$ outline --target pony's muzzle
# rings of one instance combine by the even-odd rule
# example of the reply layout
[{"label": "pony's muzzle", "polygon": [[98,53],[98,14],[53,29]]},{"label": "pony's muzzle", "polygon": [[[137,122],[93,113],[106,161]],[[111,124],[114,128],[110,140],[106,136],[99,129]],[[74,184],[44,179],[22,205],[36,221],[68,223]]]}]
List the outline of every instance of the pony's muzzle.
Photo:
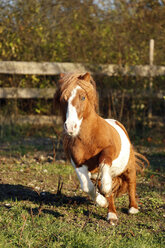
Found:
[{"label": "pony's muzzle", "polygon": [[64,129],[68,134],[73,136],[76,135],[77,135],[78,129],[77,131],[78,127],[76,123],[68,124],[67,121],[64,123]]}]

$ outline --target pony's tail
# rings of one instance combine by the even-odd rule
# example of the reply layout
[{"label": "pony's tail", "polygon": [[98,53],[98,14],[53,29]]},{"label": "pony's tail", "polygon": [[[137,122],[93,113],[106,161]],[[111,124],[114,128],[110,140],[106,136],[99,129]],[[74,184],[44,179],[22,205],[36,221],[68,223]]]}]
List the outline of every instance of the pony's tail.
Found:
[{"label": "pony's tail", "polygon": [[137,152],[135,152],[135,158],[136,168],[137,172],[141,172],[139,173],[143,174],[144,170],[145,169],[149,167],[150,165],[150,163],[148,159],[143,155]]}]

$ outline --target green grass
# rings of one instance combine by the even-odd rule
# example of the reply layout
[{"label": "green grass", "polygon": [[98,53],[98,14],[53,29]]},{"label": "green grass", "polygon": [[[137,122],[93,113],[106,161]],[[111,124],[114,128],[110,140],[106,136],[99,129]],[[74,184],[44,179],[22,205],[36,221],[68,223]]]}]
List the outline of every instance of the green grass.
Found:
[{"label": "green grass", "polygon": [[[164,231],[165,231],[164,194],[164,164],[165,152],[163,147],[136,147],[141,151],[145,153],[150,160],[151,166],[146,171],[143,177],[139,175],[137,181],[137,186],[138,200],[140,211],[137,215],[131,216],[127,214],[128,206],[128,197],[126,196],[116,199],[116,204],[119,220],[117,226],[111,226],[106,220],[107,210],[100,207],[95,206],[91,200],[80,190],[79,184],[72,166],[62,161],[50,162],[47,158],[50,152],[53,150],[51,140],[47,143],[42,142],[40,147],[36,146],[36,139],[32,139],[31,142],[25,143],[17,137],[18,142],[16,143],[14,139],[6,141],[1,145],[0,162],[0,248],[28,247],[38,248],[45,247],[92,248],[111,248],[109,247],[118,248],[128,247],[137,248],[161,248],[165,246]],[[57,158],[61,158],[63,153],[61,147],[57,152]],[[17,144],[14,150],[11,149],[5,150],[8,141],[8,147],[12,147],[14,143]],[[59,183],[62,188],[61,193],[58,189]],[[44,160],[39,159],[44,153]],[[22,153],[22,145],[25,149]]]}]

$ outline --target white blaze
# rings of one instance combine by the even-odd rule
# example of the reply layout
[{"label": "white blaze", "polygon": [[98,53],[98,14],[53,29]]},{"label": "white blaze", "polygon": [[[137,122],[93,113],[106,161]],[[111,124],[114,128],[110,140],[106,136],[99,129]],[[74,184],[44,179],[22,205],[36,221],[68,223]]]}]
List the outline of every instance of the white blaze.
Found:
[{"label": "white blaze", "polygon": [[72,105],[72,102],[76,95],[78,89],[82,89],[78,86],[71,92],[71,95],[68,101],[68,104],[66,116],[66,120],[64,126],[65,131],[70,135],[75,136],[79,133],[80,128],[82,121],[83,120],[78,118],[78,117],[76,108]]}]

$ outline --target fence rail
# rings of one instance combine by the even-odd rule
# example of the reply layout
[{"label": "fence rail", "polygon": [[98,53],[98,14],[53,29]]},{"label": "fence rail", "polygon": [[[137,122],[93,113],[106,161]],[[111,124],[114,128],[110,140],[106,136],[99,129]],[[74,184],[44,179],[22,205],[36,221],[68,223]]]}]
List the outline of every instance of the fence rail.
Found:
[{"label": "fence rail", "polygon": [[61,73],[65,73],[75,71],[84,72],[88,71],[92,73],[93,74],[104,74],[110,76],[124,75],[135,76],[147,77],[152,76],[152,77],[165,75],[165,66],[145,65],[137,65],[123,66],[111,64],[103,65],[95,65],[79,63],[65,63],[41,62],[30,62],[10,61],[0,61],[0,73],[3,74],[14,74],[37,75],[56,75]]},{"label": "fence rail", "polygon": [[55,92],[55,87],[53,88],[45,88],[41,89],[35,88],[16,88],[12,87],[10,88],[0,88],[0,100],[1,98],[12,99],[18,99],[16,98],[26,99],[39,98],[52,99]]},{"label": "fence rail", "polygon": [[[0,99],[30,99],[37,98],[52,99],[54,95],[56,87],[52,88],[45,88],[41,89],[35,88],[18,88],[12,87],[10,88],[0,88]],[[142,91],[144,92],[138,93],[136,94],[136,98],[148,97],[162,99],[165,97],[165,92],[163,91],[152,92],[150,91]],[[135,93],[129,93],[125,92],[125,96],[129,97],[130,96],[134,94]],[[106,89],[104,92],[104,96],[106,96],[109,92],[108,93]],[[121,93],[121,91],[119,90],[114,90],[115,93]]]},{"label": "fence rail", "polygon": [[[18,115],[4,116],[0,115],[0,125],[11,125],[15,124],[20,125],[24,125],[28,124],[33,125],[50,125],[48,126],[55,125],[60,125],[62,124],[62,120],[61,116],[55,116],[37,115]],[[158,116],[152,116],[152,122],[155,123],[156,123],[157,127],[164,127],[165,119],[165,118]]]},{"label": "fence rail", "polygon": [[58,125],[62,124],[62,120],[60,116],[55,116],[37,115],[17,115],[5,116],[0,115],[0,124],[7,125],[12,125],[13,123],[19,125],[29,124],[32,125]]},{"label": "fence rail", "polygon": [[[165,75],[165,66],[143,65],[128,66],[110,65],[93,65],[77,63],[61,63],[41,62],[43,63],[35,62],[30,62],[8,61],[0,61],[0,74],[9,74],[32,75],[56,75],[61,73],[65,73],[73,71],[85,72],[88,71],[94,74],[102,74],[110,76],[115,76],[120,75],[147,77],[152,78],[152,77]],[[55,87],[53,88],[46,88],[42,89],[34,88],[0,88],[0,99],[26,99],[39,98],[52,99],[55,91]],[[61,118],[57,116],[23,115],[18,115],[16,116],[0,116],[0,124],[9,124],[13,123],[20,124],[27,124],[25,123],[34,124],[61,124]],[[136,98],[146,97],[150,98],[155,97],[159,99],[165,99],[165,91],[154,92],[151,90],[149,91],[144,91],[139,94],[136,94]],[[125,92],[125,96],[129,96],[132,94]],[[163,117],[160,124],[163,125]],[[152,119],[155,117],[151,115]]]}]

